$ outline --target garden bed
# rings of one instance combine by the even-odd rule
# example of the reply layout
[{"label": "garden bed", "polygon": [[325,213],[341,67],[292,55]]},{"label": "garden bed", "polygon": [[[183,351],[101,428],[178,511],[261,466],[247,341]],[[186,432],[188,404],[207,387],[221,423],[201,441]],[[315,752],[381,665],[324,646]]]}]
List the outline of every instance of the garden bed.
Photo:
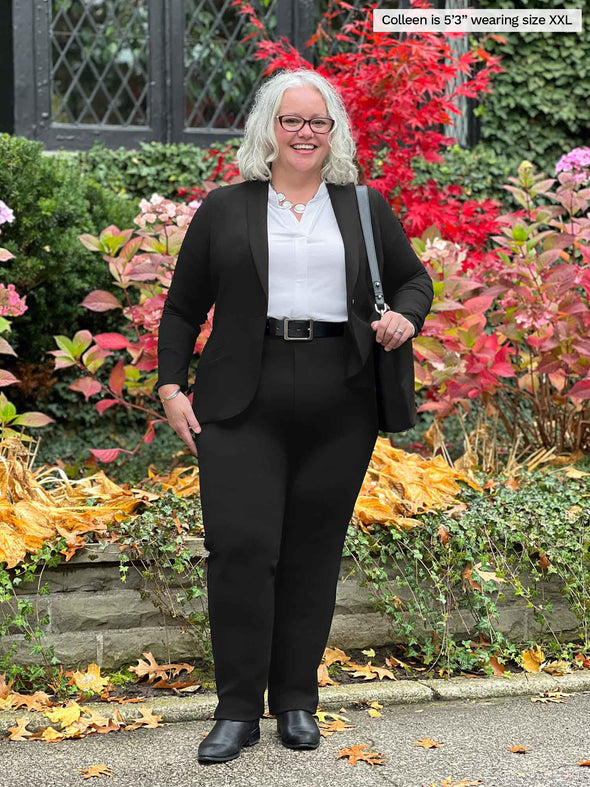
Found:
[{"label": "garden bed", "polygon": [[[53,646],[55,655],[65,667],[85,667],[94,661],[104,669],[115,669],[137,662],[143,652],[151,652],[159,662],[185,661],[193,663],[206,657],[209,633],[207,629],[191,633],[175,619],[157,609],[146,594],[146,583],[138,566],[131,562],[126,581],[122,583],[119,569],[120,549],[118,544],[88,546],[78,551],[70,560],[52,568],[45,568],[38,580],[49,587],[48,595],[36,595],[36,582],[19,585],[16,597],[28,599],[41,616],[48,614],[49,620],[42,639],[45,647]],[[348,655],[373,647],[380,655],[372,663],[382,666],[381,655],[394,655],[406,662],[403,653],[394,651],[403,641],[386,617],[377,612],[370,600],[370,588],[362,587],[353,559],[345,556],[342,560],[334,615],[328,646],[340,648]],[[524,598],[514,598],[497,605],[499,614],[494,627],[512,641],[526,642],[542,632]],[[566,641],[576,639],[580,625],[562,595],[559,580],[551,576],[543,584],[544,597],[553,601],[553,610],[547,617],[552,630]],[[29,641],[21,634],[8,631],[0,640],[0,656],[15,642],[18,648],[10,661],[16,664],[42,663],[42,654],[31,654]],[[457,610],[450,614],[449,629],[455,638],[472,637],[474,622],[468,610]],[[202,538],[187,538],[187,547],[197,555],[207,556]],[[204,594],[188,602],[204,612],[208,609],[204,587]],[[173,589],[180,581],[172,572],[168,583]],[[408,677],[404,669],[395,670],[396,678]],[[397,592],[402,601],[408,592],[400,586]],[[346,673],[333,679],[344,682]]]},{"label": "garden bed", "polygon": [[[150,683],[136,680],[135,675],[125,669],[121,671],[129,680],[122,682],[109,692],[109,702],[115,698],[124,699],[135,698],[148,701],[165,696],[187,696],[187,692],[163,688],[156,688]],[[380,667],[386,664],[386,659],[396,659],[403,661],[407,658],[402,648],[395,645],[389,645],[373,648],[352,648],[345,652],[351,663],[362,665],[370,664]],[[214,670],[207,662],[197,659],[188,660],[195,668],[191,673],[184,669],[174,677],[179,681],[197,680],[201,684],[199,688],[188,693],[188,696],[202,695],[216,696]],[[428,669],[415,660],[404,661],[411,668],[407,669],[400,666],[389,666],[393,677],[388,676],[382,679],[386,681],[410,681],[430,679],[445,680],[448,676],[443,669]],[[372,678],[354,676],[352,671],[342,668],[346,665],[334,664],[329,667],[330,678],[338,685],[365,684],[371,680],[375,683],[379,683],[381,679],[376,675]],[[530,674],[513,660],[505,664],[506,672],[512,676]],[[486,675],[461,672],[461,676],[473,678],[486,678]]]}]

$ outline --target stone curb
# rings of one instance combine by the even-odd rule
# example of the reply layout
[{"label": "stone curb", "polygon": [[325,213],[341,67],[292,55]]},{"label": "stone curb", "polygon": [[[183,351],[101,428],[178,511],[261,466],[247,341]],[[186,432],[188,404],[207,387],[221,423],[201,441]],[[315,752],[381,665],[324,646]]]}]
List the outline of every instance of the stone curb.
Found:
[{"label": "stone curb", "polygon": [[[465,700],[532,695],[544,691],[582,692],[590,690],[590,670],[579,674],[575,673],[559,676],[527,674],[513,677],[471,678],[460,677],[448,679],[391,681],[366,684],[353,684],[319,689],[319,705],[326,710],[335,711],[355,703],[369,703],[377,701],[383,705],[414,704],[439,701]],[[211,719],[217,703],[216,695],[210,694],[206,696],[156,698],[142,703],[122,705],[116,703],[90,702],[82,703],[107,717],[112,717],[110,710],[114,705],[128,722],[142,715],[139,707],[148,707],[166,723],[186,722]],[[8,737],[8,727],[15,726],[17,717],[29,717],[27,728],[34,732],[51,723],[42,713],[22,709],[0,712],[0,737]]]}]

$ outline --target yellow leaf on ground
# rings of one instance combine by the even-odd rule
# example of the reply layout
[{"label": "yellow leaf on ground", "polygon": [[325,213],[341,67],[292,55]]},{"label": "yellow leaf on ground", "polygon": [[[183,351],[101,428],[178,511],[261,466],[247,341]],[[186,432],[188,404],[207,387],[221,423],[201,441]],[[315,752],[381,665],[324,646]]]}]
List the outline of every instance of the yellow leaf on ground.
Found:
[{"label": "yellow leaf on ground", "polygon": [[458,481],[462,481],[481,492],[481,487],[472,477],[469,471],[450,466],[441,455],[429,458],[394,448],[387,438],[377,437],[372,456],[355,505],[353,522],[362,528],[375,524],[390,524],[395,528],[411,530],[421,523],[413,516],[424,512],[454,506],[460,489]]},{"label": "yellow leaf on ground", "polygon": [[521,653],[522,663],[523,668],[527,671],[535,673],[539,673],[540,667],[544,660],[544,653],[538,645]]},{"label": "yellow leaf on ground", "polygon": [[87,769],[83,769],[80,771],[85,779],[95,777],[99,778],[103,776],[111,776],[114,772],[104,763],[102,763],[97,765],[91,766]]},{"label": "yellow leaf on ground", "polygon": [[100,668],[95,662],[88,665],[86,672],[74,671],[72,674],[72,678],[76,686],[82,691],[92,691],[99,694],[106,686],[109,682],[108,678],[100,676]]},{"label": "yellow leaf on ground", "polygon": [[412,742],[413,745],[419,746],[425,748],[439,748],[445,745],[433,739],[426,737],[425,738],[418,740]]},{"label": "yellow leaf on ground", "polygon": [[82,708],[74,701],[64,707],[60,707],[44,711],[44,715],[52,722],[58,722],[62,724],[62,726],[70,725],[79,719],[82,711]]}]

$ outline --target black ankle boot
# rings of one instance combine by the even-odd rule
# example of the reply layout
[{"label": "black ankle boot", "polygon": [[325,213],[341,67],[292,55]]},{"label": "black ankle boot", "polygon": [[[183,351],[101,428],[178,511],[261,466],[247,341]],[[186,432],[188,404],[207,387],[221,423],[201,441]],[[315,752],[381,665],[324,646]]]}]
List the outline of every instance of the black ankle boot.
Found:
[{"label": "black ankle boot", "polygon": [[320,738],[320,731],[314,718],[312,713],[306,710],[287,710],[277,715],[277,729],[281,737],[282,744],[287,747],[297,749],[314,749],[319,746]]},{"label": "black ankle boot", "polygon": [[217,719],[211,731],[201,742],[198,748],[198,762],[224,762],[238,757],[243,746],[251,746],[260,741],[259,718],[252,721],[247,721],[224,719]]}]

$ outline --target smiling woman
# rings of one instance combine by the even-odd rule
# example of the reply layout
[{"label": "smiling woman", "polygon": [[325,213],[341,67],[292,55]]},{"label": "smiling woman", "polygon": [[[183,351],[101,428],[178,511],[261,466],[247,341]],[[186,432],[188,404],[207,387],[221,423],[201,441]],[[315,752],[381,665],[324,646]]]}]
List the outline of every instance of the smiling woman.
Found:
[{"label": "smiling woman", "polygon": [[[317,672],[330,632],[344,538],[379,432],[374,356],[375,341],[395,348],[419,331],[432,304],[433,284],[387,203],[376,189],[368,188],[384,294],[392,308],[376,321],[373,288],[364,247],[354,183],[358,180],[350,122],[338,93],[327,80],[311,70],[278,73],[262,85],[256,97],[237,156],[243,182],[212,190],[197,210],[183,241],[161,320],[158,343],[159,385],[169,423],[198,457],[207,565],[208,610],[218,699],[213,728],[198,746],[199,762],[222,762],[238,757],[242,747],[258,742],[267,686],[269,712],[275,715],[282,744],[290,748],[315,749],[321,741],[314,715],[318,701]],[[197,367],[192,406],[177,386],[184,384],[197,332],[214,302],[215,312],[211,337],[217,351]]]},{"label": "smiling woman", "polygon": [[[306,204],[316,193],[321,181],[321,167],[330,150],[328,135],[335,123],[334,119],[327,116],[328,112],[322,94],[313,86],[303,86],[286,89],[281,102],[279,114],[275,116],[275,132],[279,153],[278,157],[273,163],[271,184],[277,193],[284,195],[284,201],[297,217],[305,210]],[[309,117],[304,116],[304,112],[309,112]]]},{"label": "smiling woman", "polygon": [[[359,174],[354,160],[355,147],[352,137],[349,118],[341,98],[328,81],[311,70],[279,73],[265,83],[256,95],[252,109],[246,121],[244,140],[236,156],[242,176],[247,180],[268,180],[276,175],[280,167],[281,147],[285,145],[310,144],[323,152],[320,170],[321,179],[340,185],[356,182]],[[298,116],[297,125],[278,121],[280,116],[289,115]],[[331,127],[323,134],[324,129],[319,127],[318,119],[329,120]]]}]

